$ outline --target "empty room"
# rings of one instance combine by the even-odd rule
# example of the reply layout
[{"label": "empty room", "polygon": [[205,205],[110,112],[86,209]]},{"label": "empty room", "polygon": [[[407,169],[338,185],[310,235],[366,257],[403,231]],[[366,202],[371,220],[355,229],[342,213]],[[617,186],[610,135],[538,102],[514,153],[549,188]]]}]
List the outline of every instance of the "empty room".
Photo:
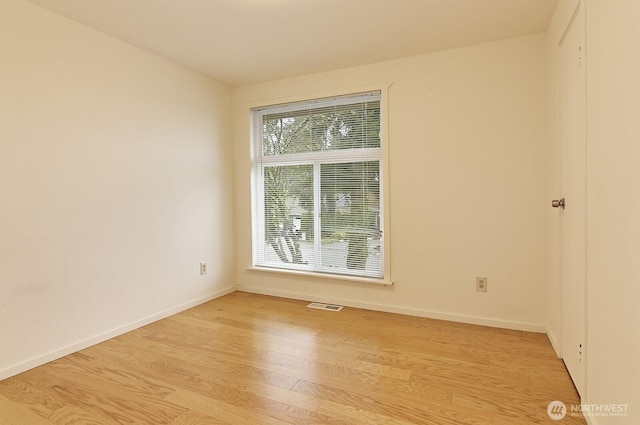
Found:
[{"label": "empty room", "polygon": [[0,425],[144,424],[191,425],[322,424],[465,425],[548,424],[637,425],[640,417],[640,1],[629,0],[0,0]]}]

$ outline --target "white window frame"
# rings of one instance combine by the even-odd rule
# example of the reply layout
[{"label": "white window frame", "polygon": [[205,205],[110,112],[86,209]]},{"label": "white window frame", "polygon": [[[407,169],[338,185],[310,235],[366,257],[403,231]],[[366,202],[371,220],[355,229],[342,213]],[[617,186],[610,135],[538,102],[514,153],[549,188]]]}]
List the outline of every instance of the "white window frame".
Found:
[{"label": "white window frame", "polygon": [[[358,90],[334,92],[309,98],[304,96],[250,105],[251,125],[251,182],[252,224],[252,270],[258,270],[300,274],[335,279],[390,285],[394,283],[391,280],[391,259],[389,247],[389,214],[388,201],[389,193],[388,164],[388,138],[387,125],[388,119],[387,108],[389,83]],[[314,238],[314,265],[286,263],[286,268],[280,264],[270,264],[264,261],[264,244],[262,240],[265,234],[264,221],[264,168],[270,166],[313,165],[314,205],[320,205],[320,168],[322,164],[329,164],[367,161],[380,161],[380,211],[382,271],[380,276],[366,275],[359,271],[351,273],[347,272],[336,273],[328,267],[323,267],[321,259],[322,252],[320,238]],[[267,114],[278,113],[278,108],[272,105],[283,104],[282,111],[293,111],[298,108],[291,108],[292,103],[301,102],[298,109],[308,109],[317,101],[323,102],[329,99],[345,104],[354,101],[348,97],[369,92],[379,92],[381,121],[380,138],[381,147],[349,150],[311,152],[283,155],[262,155],[262,125],[255,125],[262,121],[262,108],[268,108]],[[319,236],[321,223],[319,208],[314,208],[314,234]]]}]

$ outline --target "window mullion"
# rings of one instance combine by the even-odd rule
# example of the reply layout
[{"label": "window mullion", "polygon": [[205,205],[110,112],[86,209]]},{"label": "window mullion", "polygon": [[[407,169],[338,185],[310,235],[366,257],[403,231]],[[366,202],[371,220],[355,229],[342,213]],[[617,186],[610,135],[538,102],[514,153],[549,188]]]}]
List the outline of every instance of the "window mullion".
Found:
[{"label": "window mullion", "polygon": [[307,164],[313,161],[318,161],[328,163],[351,162],[362,160],[378,160],[381,156],[382,148],[364,148],[362,149],[350,149],[330,151],[308,152],[279,155],[262,156],[260,160],[263,164],[276,165],[292,165]]},{"label": "window mullion", "polygon": [[318,161],[314,161],[313,166],[313,203],[314,209],[313,213],[314,231],[314,237],[313,241],[314,251],[314,270],[318,270],[322,262],[321,239],[321,210],[320,169],[320,164]]}]

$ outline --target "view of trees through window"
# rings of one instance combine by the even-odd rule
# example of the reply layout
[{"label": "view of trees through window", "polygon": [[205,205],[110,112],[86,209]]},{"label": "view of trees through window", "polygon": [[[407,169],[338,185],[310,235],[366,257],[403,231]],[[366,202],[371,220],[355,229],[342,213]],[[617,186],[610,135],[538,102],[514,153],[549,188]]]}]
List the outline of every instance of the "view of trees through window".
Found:
[{"label": "view of trees through window", "polygon": [[380,97],[369,100],[316,107],[311,106],[301,109],[266,111],[262,115],[261,147],[262,161],[263,223],[264,235],[263,262],[272,265],[308,267],[317,271],[377,276],[382,273],[381,245],[382,228],[381,224]]}]

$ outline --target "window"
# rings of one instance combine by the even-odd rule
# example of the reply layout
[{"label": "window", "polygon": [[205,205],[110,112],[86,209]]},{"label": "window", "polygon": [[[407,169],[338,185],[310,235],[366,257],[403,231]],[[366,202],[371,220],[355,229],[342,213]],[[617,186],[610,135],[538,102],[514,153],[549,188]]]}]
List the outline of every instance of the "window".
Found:
[{"label": "window", "polygon": [[252,110],[252,178],[253,262],[255,266],[383,279],[384,273],[383,167],[381,137],[381,92],[376,91],[364,93],[256,108]]}]

